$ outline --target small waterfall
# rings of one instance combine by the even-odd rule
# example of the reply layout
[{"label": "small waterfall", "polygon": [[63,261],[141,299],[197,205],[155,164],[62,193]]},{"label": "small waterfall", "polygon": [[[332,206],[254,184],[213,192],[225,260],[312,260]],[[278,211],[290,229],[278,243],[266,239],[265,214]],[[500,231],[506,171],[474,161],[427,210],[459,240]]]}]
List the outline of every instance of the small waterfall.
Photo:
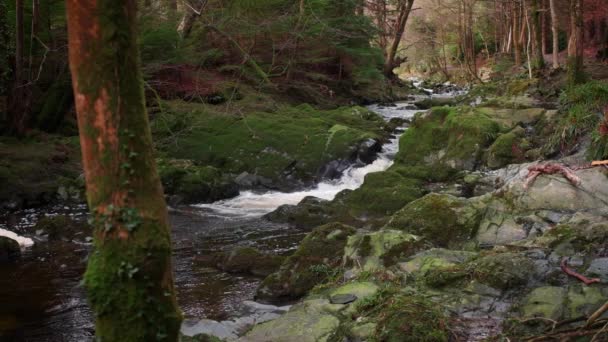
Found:
[{"label": "small waterfall", "polygon": [[[249,191],[242,192],[238,197],[209,204],[194,205],[196,207],[209,210],[211,214],[231,217],[260,216],[270,212],[282,205],[289,204],[295,205],[306,197],[311,196],[331,200],[340,192],[347,189],[354,190],[362,185],[367,174],[387,170],[393,163],[393,159],[399,148],[399,135],[384,145],[382,151],[374,162],[362,167],[353,166],[345,171],[340,179],[321,182],[313,188],[301,191],[291,192],[284,192],[272,191],[261,193]],[[422,110],[413,109],[411,102],[401,102],[392,107],[385,107],[378,105],[373,105],[368,108],[382,116],[387,121],[393,118],[400,118],[409,119]]]}]

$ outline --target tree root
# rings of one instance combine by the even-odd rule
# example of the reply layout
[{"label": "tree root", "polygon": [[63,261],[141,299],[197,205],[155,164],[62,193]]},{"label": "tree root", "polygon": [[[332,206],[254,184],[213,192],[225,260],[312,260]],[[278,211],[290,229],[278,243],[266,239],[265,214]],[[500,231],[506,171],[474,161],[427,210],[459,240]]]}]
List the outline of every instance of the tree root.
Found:
[{"label": "tree root", "polygon": [[528,189],[533,183],[538,176],[542,174],[554,174],[559,173],[563,175],[569,182],[575,186],[579,186],[581,183],[581,179],[575,174],[573,170],[561,164],[555,163],[547,163],[545,164],[539,164],[530,166],[528,169],[529,172],[524,183],[524,189]]},{"label": "tree root", "polygon": [[567,274],[578,279],[587,285],[590,285],[594,283],[598,283],[602,281],[598,278],[588,278],[573,270],[568,267],[567,262],[567,258],[563,258],[560,266],[562,271]]}]

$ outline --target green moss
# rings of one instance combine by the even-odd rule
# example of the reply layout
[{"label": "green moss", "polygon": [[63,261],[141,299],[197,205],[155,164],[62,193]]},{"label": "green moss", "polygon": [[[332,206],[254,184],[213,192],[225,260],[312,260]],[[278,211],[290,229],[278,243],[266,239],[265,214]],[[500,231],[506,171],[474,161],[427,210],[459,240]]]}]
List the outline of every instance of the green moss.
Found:
[{"label": "green moss", "polygon": [[468,241],[473,237],[477,230],[481,218],[480,214],[474,207],[464,200],[448,195],[435,194],[433,193],[425,196],[417,200],[410,203],[392,216],[386,228],[402,230],[422,237],[439,247],[454,247],[459,246]]},{"label": "green moss", "polygon": [[385,122],[381,117],[361,107],[344,107],[323,112],[306,105],[294,107],[284,106],[273,112],[256,112],[245,115],[232,115],[210,111],[205,106],[185,105],[179,102],[167,102],[164,107],[164,112],[155,119],[152,127],[160,142],[160,148],[175,158],[192,160],[197,164],[214,166],[225,172],[237,174],[245,171],[262,176],[274,181],[282,180],[286,175],[302,180],[312,180],[320,168],[330,161],[343,158],[349,158],[359,143],[367,139],[379,139],[386,135],[383,129]]},{"label": "green moss", "polygon": [[526,140],[522,138],[523,134],[521,127],[517,128],[508,133],[500,135],[487,151],[487,166],[493,169],[497,169],[513,163],[519,163],[524,161],[526,149],[530,147]]},{"label": "green moss", "polygon": [[61,137],[53,135],[39,134],[26,139],[18,140],[4,137],[0,137],[0,202],[12,200],[23,206],[33,206],[43,204],[55,199],[59,188],[66,184],[78,187],[77,191],[84,189],[82,182],[77,181],[81,173],[79,146],[74,139]]},{"label": "green moss", "polygon": [[126,328],[130,331],[129,341],[147,340],[152,337],[159,340],[166,339],[173,333],[179,331],[181,315],[175,312],[174,294],[171,284],[166,284],[167,274],[164,273],[171,261],[171,243],[164,227],[154,221],[144,220],[129,240],[114,239],[95,242],[96,249],[90,254],[87,270],[84,277],[84,281],[90,303],[96,314],[97,326],[103,330],[103,336],[125,337],[124,332]]},{"label": "green moss", "polygon": [[525,285],[529,280],[535,269],[534,263],[529,258],[513,253],[499,253],[501,254],[489,255],[484,257],[479,260],[474,262],[474,277],[480,282],[498,289],[505,290]]},{"label": "green moss", "polygon": [[404,177],[390,168],[388,171],[368,174],[365,178],[364,184],[359,188],[348,194],[343,202],[358,216],[371,215],[382,216],[389,215],[413,200],[423,195],[422,181],[417,179]]},{"label": "green moss", "polygon": [[382,312],[378,320],[376,330],[376,340],[390,342],[436,342],[449,340],[449,319],[445,314],[440,306],[420,296],[414,295],[398,294],[384,302]]},{"label": "green moss", "polygon": [[364,234],[357,234],[349,237],[348,242],[344,250],[345,262],[347,266],[356,267],[360,267],[362,271],[370,272],[379,270],[385,267],[390,267],[400,260],[412,255],[421,249],[424,246],[420,243],[420,239],[416,236],[399,231],[385,229],[380,231]]},{"label": "green moss", "polygon": [[316,285],[330,278],[341,264],[348,237],[355,233],[355,229],[351,227],[337,223],[332,223],[314,229],[302,242],[295,253],[285,260],[278,271],[267,277],[263,282],[257,293],[257,298],[268,299],[275,299],[298,298],[304,295]]},{"label": "green moss", "polygon": [[199,166],[188,160],[168,160],[158,159],[159,172],[165,191],[168,194],[181,196],[183,201],[187,203],[208,203],[238,195],[238,189],[236,185],[220,172],[220,170],[211,166]]},{"label": "green moss", "polygon": [[605,139],[599,132],[600,119],[604,109],[608,104],[608,86],[605,82],[595,81],[590,81],[583,84],[567,88],[560,98],[563,109],[560,120],[555,131],[544,148],[545,151],[560,150],[565,153],[569,153],[583,137],[592,132],[596,132],[594,143],[589,150],[589,157],[596,159],[603,159],[608,155],[604,155],[607,150],[605,147]]}]

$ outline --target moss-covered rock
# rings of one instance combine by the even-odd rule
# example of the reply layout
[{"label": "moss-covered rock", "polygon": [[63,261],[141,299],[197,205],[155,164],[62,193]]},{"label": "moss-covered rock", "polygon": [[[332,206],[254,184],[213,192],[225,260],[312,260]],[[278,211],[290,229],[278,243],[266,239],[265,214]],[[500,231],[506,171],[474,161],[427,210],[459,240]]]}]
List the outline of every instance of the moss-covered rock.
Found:
[{"label": "moss-covered rock", "polygon": [[284,258],[280,256],[267,255],[252,247],[239,247],[226,254],[219,258],[218,263],[219,268],[228,273],[246,273],[264,277],[269,275],[278,270]]},{"label": "moss-covered rock", "polygon": [[433,342],[448,341],[450,336],[449,329],[449,318],[443,311],[441,306],[417,295],[398,294],[387,301],[382,308],[376,327],[376,336],[380,341],[395,342]]},{"label": "moss-covered rock", "polygon": [[0,262],[4,262],[13,261],[17,259],[21,256],[21,252],[20,247],[18,242],[14,240],[4,236],[0,236]]},{"label": "moss-covered rock", "polygon": [[239,194],[238,186],[221,173],[219,169],[209,166],[201,166],[195,165],[191,160],[167,160],[161,159],[158,161],[159,169],[159,173],[166,193],[172,195],[171,200],[172,204],[189,203],[208,203],[223,199],[234,197]]},{"label": "moss-covered rock", "polygon": [[518,163],[523,162],[526,158],[526,152],[531,146],[529,142],[524,138],[525,132],[523,128],[518,126],[508,133],[500,135],[492,145],[488,149],[486,157],[486,163],[489,168],[496,169],[500,168],[512,163]]},{"label": "moss-covered rock", "polygon": [[387,171],[367,174],[364,183],[361,187],[353,191],[344,197],[344,202],[356,216],[378,216],[382,217],[391,214],[401,208],[408,203],[423,195],[424,191],[421,180],[414,178],[404,176],[392,168]]},{"label": "moss-covered rock", "polygon": [[255,112],[244,115],[228,115],[224,113],[217,113],[204,106],[175,101],[166,103],[165,112],[157,117],[152,124],[155,134],[161,142],[160,149],[171,157],[192,160],[197,164],[213,166],[225,173],[239,174],[245,172],[268,179],[277,187],[311,182],[316,179],[320,170],[331,161],[340,160],[356,159],[362,144],[372,139],[384,139],[388,134],[384,129],[386,123],[380,116],[362,107],[347,107],[326,111],[317,110],[308,105],[279,107],[274,112]]},{"label": "moss-covered rock", "polygon": [[466,107],[451,108],[450,107],[433,108],[429,113],[417,116],[412,125],[404,134],[400,140],[400,150],[395,159],[404,165],[423,165],[460,170],[473,170],[479,162],[483,150],[491,144],[502,129],[501,125],[482,112]]},{"label": "moss-covered rock", "polygon": [[309,300],[295,306],[286,314],[272,321],[261,324],[256,326],[244,336],[238,339],[239,342],[258,342],[265,341],[288,342],[294,341],[309,342],[327,342],[339,327],[340,321],[331,311],[331,305],[325,300]]},{"label": "moss-covered rock", "polygon": [[314,229],[302,242],[295,253],[285,260],[278,271],[267,277],[258,289],[256,298],[263,300],[293,299],[301,297],[318,284],[334,275],[342,260],[348,237],[357,231],[352,227],[337,223],[332,223]]},{"label": "moss-covered rock", "polygon": [[532,260],[524,256],[514,253],[500,253],[498,254],[492,254],[481,258],[474,263],[474,277],[480,282],[501,290],[505,290],[523,286],[532,280],[535,274],[535,265]]},{"label": "moss-covered rock", "polygon": [[393,230],[382,230],[380,231],[364,234],[356,234],[349,237],[344,253],[344,262],[347,267],[354,267],[363,271],[378,271],[385,267],[389,267],[395,264],[399,261],[414,254],[423,247],[419,237],[401,231]]},{"label": "moss-covered rock", "polygon": [[82,200],[81,194],[84,189],[84,182],[80,177],[82,172],[78,142],[77,138],[68,138],[51,135],[33,133],[30,138],[18,140],[14,138],[0,137],[0,210],[14,210],[27,207],[39,206],[59,199],[58,189],[63,188],[69,200]]},{"label": "moss-covered rock", "polygon": [[93,233],[93,229],[85,222],[73,220],[72,218],[64,215],[60,215],[56,216],[46,216],[37,222],[34,228],[37,232],[39,229],[42,233],[48,235],[49,240],[69,239],[73,239],[79,236],[83,239],[89,236]]},{"label": "moss-covered rock", "polygon": [[438,247],[453,247],[460,246],[469,241],[474,237],[481,218],[480,211],[471,201],[449,195],[432,193],[410,203],[392,216],[386,228],[400,230],[423,237]]},{"label": "moss-covered rock", "polygon": [[181,335],[180,338],[180,342],[223,342],[220,338],[206,334],[198,334],[200,335],[193,336],[189,336]]}]

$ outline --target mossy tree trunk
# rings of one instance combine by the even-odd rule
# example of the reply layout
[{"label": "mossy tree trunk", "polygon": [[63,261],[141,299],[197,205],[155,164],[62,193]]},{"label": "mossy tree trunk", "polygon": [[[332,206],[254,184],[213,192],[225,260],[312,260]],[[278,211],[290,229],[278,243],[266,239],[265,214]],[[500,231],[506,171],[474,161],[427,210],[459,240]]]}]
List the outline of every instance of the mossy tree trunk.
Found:
[{"label": "mossy tree trunk", "polygon": [[177,341],[181,319],[181,314],[176,303],[171,264],[171,243],[166,204],[153,156],[151,136],[145,106],[142,80],[136,37],[136,0],[67,0],[70,64],[87,188],[87,200],[93,216],[95,247],[90,256],[85,278],[85,285],[96,319],[96,334],[99,341]]}]

